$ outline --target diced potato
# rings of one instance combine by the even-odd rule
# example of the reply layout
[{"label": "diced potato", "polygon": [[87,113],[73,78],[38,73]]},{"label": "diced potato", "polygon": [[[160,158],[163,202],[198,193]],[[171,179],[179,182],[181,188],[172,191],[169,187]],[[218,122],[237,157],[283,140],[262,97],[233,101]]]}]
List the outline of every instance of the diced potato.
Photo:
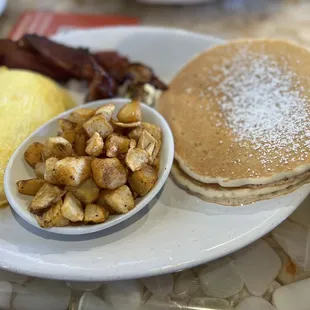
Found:
[{"label": "diced potato", "polygon": [[62,204],[62,200],[59,200],[58,202],[54,204],[45,212],[41,215],[36,215],[36,219],[39,225],[44,228],[57,227],[62,227],[67,226],[71,223],[70,222],[67,218],[64,217],[61,211]]},{"label": "diced potato", "polygon": [[132,102],[125,105],[121,108],[117,115],[117,118],[119,122],[126,123],[132,123],[136,122],[141,121],[141,109],[140,104],[138,101],[134,100]]},{"label": "diced potato", "polygon": [[56,162],[54,175],[59,184],[70,186],[77,186],[87,179],[91,176],[90,160],[86,157],[67,157]]},{"label": "diced potato", "polygon": [[93,178],[97,185],[102,188],[110,189],[114,189],[125,184],[127,180],[127,176],[126,171],[124,167],[121,163],[119,159],[115,158],[107,158],[101,159],[97,158],[92,161],[91,166]]},{"label": "diced potato", "polygon": [[29,207],[29,211],[35,214],[38,214],[42,212],[46,209],[52,204],[55,203],[62,198],[62,197],[65,193],[65,190],[61,189],[58,187],[54,185],[47,183],[45,183],[40,189],[34,198]]},{"label": "diced potato", "polygon": [[73,154],[73,149],[71,143],[62,137],[51,137],[46,140],[44,148],[42,153],[43,155],[44,160],[45,160],[51,157],[55,157],[59,159],[74,155]]},{"label": "diced potato", "polygon": [[133,209],[135,205],[134,203],[134,199],[130,190],[128,186],[124,185],[116,189],[105,195],[105,200],[108,205],[117,213],[126,213],[132,209]]},{"label": "diced potato", "polygon": [[137,144],[136,140],[132,139],[130,139],[129,148],[132,149],[130,148],[134,148],[138,145]]},{"label": "diced potato", "polygon": [[71,130],[66,130],[62,132],[60,136],[67,140],[73,147],[74,144],[76,135],[76,131],[73,129],[69,129]]},{"label": "diced potato", "polygon": [[35,173],[38,179],[44,179],[45,169],[45,163],[43,162],[38,162],[37,164],[36,162],[35,169]]},{"label": "diced potato", "polygon": [[61,208],[62,215],[66,218],[70,220],[72,222],[76,222],[83,221],[84,217],[84,211],[81,202],[70,192],[68,192],[65,196],[63,204]]},{"label": "diced potato", "polygon": [[130,141],[131,140],[126,137],[113,133],[112,134],[108,136],[105,142],[105,146],[106,154],[107,157],[116,157],[120,154],[125,154],[128,150],[130,145]]},{"label": "diced potato", "polygon": [[128,182],[132,190],[139,194],[139,196],[145,196],[152,188],[156,182],[157,180],[157,173],[151,166],[147,165],[146,166],[141,169],[141,170],[133,172],[129,177]]},{"label": "diced potato", "polygon": [[82,127],[77,127],[75,130],[75,137],[74,150],[77,156],[82,156],[86,155],[86,145],[88,138],[88,136],[85,131],[83,127],[81,126]]},{"label": "diced potato", "polygon": [[93,135],[87,142],[86,150],[85,150],[88,155],[93,156],[98,156],[102,153],[104,145],[104,143],[102,137],[98,134],[100,133],[95,132]]},{"label": "diced potato", "polygon": [[77,123],[78,125],[82,125],[92,117],[95,115],[95,110],[87,108],[81,108],[74,111],[70,114],[68,118],[70,122]]},{"label": "diced potato", "polygon": [[112,119],[111,122],[114,126],[122,128],[132,128],[137,127],[141,125],[141,121],[139,121],[131,123],[125,123]]},{"label": "diced potato", "polygon": [[153,137],[156,141],[161,142],[162,138],[162,132],[161,128],[153,124],[148,123],[146,122],[142,122],[142,126],[141,127],[146,130],[149,134],[153,136]]},{"label": "diced potato", "polygon": [[67,119],[60,118],[62,119],[58,119],[58,123],[60,127],[63,132],[69,130],[73,130],[77,125],[77,124]]},{"label": "diced potato", "polygon": [[129,132],[128,136],[130,139],[134,139],[137,143],[143,130],[143,128],[142,127],[138,127],[134,129]]},{"label": "diced potato", "polygon": [[104,139],[110,134],[113,132],[113,128],[109,122],[107,120],[102,114],[98,114],[93,117],[83,124],[83,126],[85,130],[89,137],[93,136],[94,132],[98,132],[100,136]]},{"label": "diced potato", "polygon": [[155,159],[152,165],[153,168],[158,172],[160,168],[160,156],[158,155]]},{"label": "diced potato", "polygon": [[38,142],[33,142],[35,143],[30,144],[26,150],[24,154],[24,158],[30,166],[34,168],[36,163],[42,161],[42,152],[44,148],[44,146],[43,144]]},{"label": "diced potato", "polygon": [[128,151],[125,158],[126,165],[132,170],[130,171],[135,171],[139,170],[148,163],[148,159],[149,159],[148,153],[144,150],[140,148],[132,148],[128,150]]},{"label": "diced potato", "polygon": [[51,157],[47,159],[45,163],[45,167],[44,180],[48,181],[48,182],[56,185],[59,184],[55,176],[55,166],[58,160],[56,157]]},{"label": "diced potato", "polygon": [[138,147],[143,149],[147,151],[149,158],[149,164],[152,164],[157,156],[159,152],[160,148],[159,141],[158,143],[156,139],[148,132],[149,131],[143,130],[140,136],[138,143]]},{"label": "diced potato", "polygon": [[112,116],[115,109],[115,104],[108,104],[104,105],[96,110],[95,114],[97,115],[100,114],[104,115],[107,120],[110,121]]},{"label": "diced potato", "polygon": [[98,204],[103,207],[108,211],[110,215],[116,214],[116,212],[107,204],[105,200],[105,196],[113,190],[103,189],[105,190],[100,190],[99,196],[97,200],[96,199],[96,204]]},{"label": "diced potato", "polygon": [[90,204],[97,200],[99,193],[100,190],[92,178],[88,179],[77,186],[68,186],[67,185],[66,190],[73,193],[83,204]]},{"label": "diced potato", "polygon": [[21,180],[17,182],[18,190],[19,193],[26,195],[35,196],[38,192],[45,182],[45,180],[39,179],[29,179],[27,180]]},{"label": "diced potato", "polygon": [[103,223],[108,218],[109,214],[107,210],[105,210],[105,208],[99,205],[95,204],[88,204],[87,206],[86,204],[85,211],[84,222],[89,223]]}]

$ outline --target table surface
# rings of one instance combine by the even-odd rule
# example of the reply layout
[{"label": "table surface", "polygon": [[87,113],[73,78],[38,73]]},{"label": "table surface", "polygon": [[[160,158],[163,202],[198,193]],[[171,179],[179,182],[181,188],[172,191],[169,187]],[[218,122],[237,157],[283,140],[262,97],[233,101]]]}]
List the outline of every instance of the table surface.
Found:
[{"label": "table surface", "polygon": [[244,37],[274,37],[292,40],[305,46],[310,46],[310,16],[309,12],[310,8],[310,1],[294,0],[216,0],[212,3],[208,4],[185,6],[159,6],[140,4],[133,0],[17,0],[8,0],[8,5],[5,13],[0,19],[0,34],[2,37],[6,36],[20,14],[27,9],[38,9],[73,12],[112,14],[120,14],[139,17],[142,24],[147,25],[163,26],[183,28],[197,32],[215,35],[228,39]]}]

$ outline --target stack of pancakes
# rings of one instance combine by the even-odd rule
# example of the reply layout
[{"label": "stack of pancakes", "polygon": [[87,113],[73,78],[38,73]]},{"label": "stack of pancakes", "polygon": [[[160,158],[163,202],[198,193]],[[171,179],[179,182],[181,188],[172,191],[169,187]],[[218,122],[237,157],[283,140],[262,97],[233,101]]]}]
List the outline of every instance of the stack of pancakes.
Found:
[{"label": "stack of pancakes", "polygon": [[175,141],[175,160],[172,173],[178,184],[190,192],[208,201],[231,206],[246,204],[288,193],[310,181],[310,53],[305,49],[285,42],[272,40],[243,40],[217,46],[201,54],[184,67],[172,81],[167,92],[163,93],[158,104],[158,109],[171,125]]}]

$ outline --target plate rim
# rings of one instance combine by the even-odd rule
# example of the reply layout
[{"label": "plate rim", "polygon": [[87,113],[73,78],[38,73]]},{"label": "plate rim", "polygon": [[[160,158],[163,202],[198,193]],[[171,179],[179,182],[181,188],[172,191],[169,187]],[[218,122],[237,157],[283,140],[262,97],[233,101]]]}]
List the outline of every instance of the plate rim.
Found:
[{"label": "plate rim", "polygon": [[[232,241],[221,244],[221,250],[211,254],[200,255],[199,259],[195,258],[171,265],[167,268],[162,267],[150,268],[146,271],[144,270],[140,271],[136,269],[130,270],[120,277],[119,275],[105,274],[94,271],[99,269],[86,269],[82,266],[76,267],[66,266],[66,269],[58,264],[52,263],[51,262],[43,264],[37,262],[36,258],[28,256],[28,260],[27,264],[21,264],[19,256],[12,251],[5,255],[6,250],[0,249],[0,267],[10,271],[43,278],[73,281],[107,281],[138,278],[164,274],[174,272],[193,267],[232,253],[262,237],[277,226],[292,213],[306,196],[305,191],[295,199],[296,207],[283,207],[283,212],[276,219],[272,216],[261,222],[259,225],[248,231],[243,235],[236,238]],[[67,37],[83,35],[86,33],[94,33],[109,32],[110,30],[132,32],[133,29],[139,32],[149,32],[153,33],[165,31],[166,32],[189,36],[206,41],[213,41],[216,45],[224,41],[220,38],[191,32],[183,29],[159,27],[139,26],[122,26],[120,27],[111,27],[99,28],[88,30],[78,30],[65,34],[60,34],[52,38],[58,40],[63,40]],[[268,221],[268,229],[260,229]],[[310,185],[304,185],[303,187],[307,186],[307,194],[310,189]],[[29,268],[30,262],[33,268]],[[2,258],[6,255],[6,259]]]}]

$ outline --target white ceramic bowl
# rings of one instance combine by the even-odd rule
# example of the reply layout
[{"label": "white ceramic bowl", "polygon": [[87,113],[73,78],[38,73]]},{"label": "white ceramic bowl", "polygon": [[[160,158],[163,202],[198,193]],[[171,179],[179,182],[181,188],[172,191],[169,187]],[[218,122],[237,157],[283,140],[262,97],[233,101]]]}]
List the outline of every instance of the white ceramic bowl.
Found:
[{"label": "white ceramic bowl", "polygon": [[[91,233],[106,229],[120,223],[129,218],[138,212],[149,203],[153,199],[163,186],[167,179],[172,165],[174,154],[174,147],[173,136],[169,126],[163,117],[154,109],[142,104],[141,107],[143,120],[150,123],[157,125],[162,128],[163,136],[163,140],[160,157],[160,168],[157,182],[150,192],[145,196],[137,200],[136,207],[132,210],[125,214],[110,216],[106,222],[94,225],[59,227],[44,229],[57,234],[78,235]],[[27,209],[33,197],[24,195],[18,193],[16,183],[17,181],[35,177],[33,170],[24,160],[24,153],[27,147],[35,141],[44,142],[48,137],[55,136],[59,130],[57,119],[61,118],[65,118],[74,110],[80,108],[79,106],[57,116],[38,129],[23,142],[14,153],[9,162],[6,169],[4,179],[4,186],[6,195],[9,202],[12,207],[21,218],[36,227],[42,229],[38,224],[34,216]],[[110,100],[101,100],[90,103],[84,106],[90,108],[96,108],[108,103],[115,103],[117,107],[115,113],[124,105],[129,101],[126,99],[112,99]]]}]

